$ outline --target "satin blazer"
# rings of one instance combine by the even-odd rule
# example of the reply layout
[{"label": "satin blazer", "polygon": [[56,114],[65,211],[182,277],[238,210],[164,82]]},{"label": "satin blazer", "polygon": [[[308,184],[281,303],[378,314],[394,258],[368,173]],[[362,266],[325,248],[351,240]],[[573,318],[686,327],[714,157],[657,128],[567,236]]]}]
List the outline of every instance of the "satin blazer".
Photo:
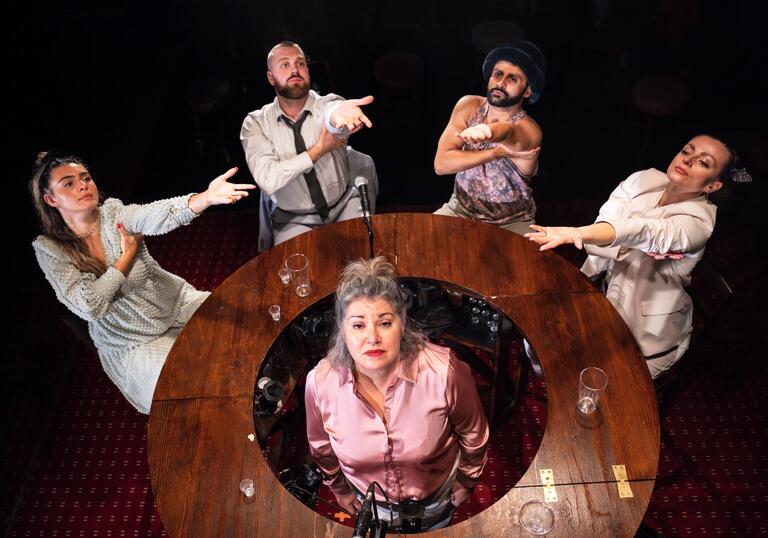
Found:
[{"label": "satin blazer", "polygon": [[[667,175],[655,168],[634,173],[618,185],[601,209],[595,222],[609,222],[616,231],[616,240],[608,247],[584,246],[589,255],[581,269],[587,276],[594,277],[605,271],[604,289],[607,298],[617,310],[632,332],[643,354],[647,357],[663,353],[677,346],[674,355],[676,361],[688,347],[692,323],[692,301],[684,289],[690,282],[690,276],[695,266],[703,256],[706,243],[715,227],[716,207],[704,195],[682,202],[659,206],[662,193],[669,182]],[[685,257],[679,260],[656,260],[647,253],[683,253]]]}]

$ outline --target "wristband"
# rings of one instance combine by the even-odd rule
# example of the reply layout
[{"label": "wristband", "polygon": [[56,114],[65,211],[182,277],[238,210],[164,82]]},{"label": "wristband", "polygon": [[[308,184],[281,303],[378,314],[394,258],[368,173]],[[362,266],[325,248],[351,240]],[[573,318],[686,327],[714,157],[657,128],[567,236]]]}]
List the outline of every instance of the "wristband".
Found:
[{"label": "wristband", "polygon": [[332,103],[326,108],[325,119],[325,126],[327,131],[331,134],[335,136],[341,137],[349,135],[349,130],[345,127],[336,127],[332,125],[331,120],[331,116],[337,107],[341,105],[343,101],[338,101],[333,103]]}]

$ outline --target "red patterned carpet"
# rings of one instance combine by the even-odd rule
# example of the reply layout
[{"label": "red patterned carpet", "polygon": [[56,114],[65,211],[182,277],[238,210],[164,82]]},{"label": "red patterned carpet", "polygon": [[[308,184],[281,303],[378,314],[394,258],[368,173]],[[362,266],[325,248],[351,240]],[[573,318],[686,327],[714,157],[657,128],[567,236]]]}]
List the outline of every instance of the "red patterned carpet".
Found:
[{"label": "red patterned carpet", "polygon": [[[726,276],[737,294],[731,306],[678,383],[666,395],[662,409],[662,443],[658,481],[644,522],[664,536],[768,536],[768,394],[762,356],[766,348],[764,306],[767,297],[764,256],[747,229],[740,229],[736,218],[731,228],[715,235],[706,257]],[[46,394],[47,406],[32,410],[12,405],[5,411],[2,433],[4,442],[2,475],[3,511],[10,515],[8,535],[16,537],[41,536],[76,537],[80,536],[129,537],[165,535],[151,492],[146,459],[146,418],[134,412],[104,375],[96,358],[59,326],[52,327],[45,339],[55,343],[46,348],[62,373]],[[147,240],[151,251],[164,267],[203,289],[212,289],[236,268],[256,254],[257,215],[248,211],[214,211],[171,235]],[[535,453],[546,421],[545,387],[533,381],[508,422],[494,435],[487,472],[472,501],[457,511],[457,519],[473,515],[493,503],[516,481]],[[50,289],[39,289],[36,295],[46,308],[54,299]],[[22,401],[27,379],[20,376],[12,401]],[[35,286],[42,287],[42,276],[34,274]],[[740,241],[724,241],[725,233]]]}]

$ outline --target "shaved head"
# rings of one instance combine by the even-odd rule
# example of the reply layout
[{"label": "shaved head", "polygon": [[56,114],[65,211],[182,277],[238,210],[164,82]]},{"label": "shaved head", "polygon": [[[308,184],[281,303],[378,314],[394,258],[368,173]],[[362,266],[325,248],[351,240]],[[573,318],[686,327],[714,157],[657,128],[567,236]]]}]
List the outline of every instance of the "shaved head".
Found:
[{"label": "shaved head", "polygon": [[308,61],[307,57],[302,48],[297,43],[290,41],[282,41],[271,48],[267,56],[267,68],[270,69],[272,62],[280,48],[288,47],[292,47],[298,50],[298,51],[303,58]]}]

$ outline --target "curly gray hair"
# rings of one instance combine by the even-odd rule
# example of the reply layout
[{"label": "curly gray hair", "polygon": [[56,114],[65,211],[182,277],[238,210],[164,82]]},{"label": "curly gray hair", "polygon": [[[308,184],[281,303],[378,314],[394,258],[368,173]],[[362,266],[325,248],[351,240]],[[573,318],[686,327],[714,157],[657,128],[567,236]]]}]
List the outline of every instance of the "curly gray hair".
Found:
[{"label": "curly gray hair", "polygon": [[400,288],[395,279],[395,267],[383,257],[377,257],[370,260],[361,259],[348,263],[342,271],[336,293],[335,312],[336,323],[327,357],[335,367],[346,367],[353,370],[354,363],[343,337],[343,327],[349,305],[357,299],[384,299],[390,304],[402,327],[402,335],[400,344],[401,360],[408,361],[413,360],[425,345],[427,339],[422,332],[410,326],[407,319],[408,297]]}]

